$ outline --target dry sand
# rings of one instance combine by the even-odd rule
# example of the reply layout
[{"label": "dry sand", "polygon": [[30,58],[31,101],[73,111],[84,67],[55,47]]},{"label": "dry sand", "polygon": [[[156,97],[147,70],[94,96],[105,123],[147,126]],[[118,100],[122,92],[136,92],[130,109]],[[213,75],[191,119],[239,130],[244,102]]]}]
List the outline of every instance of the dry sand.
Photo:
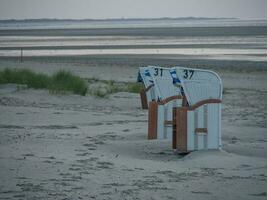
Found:
[{"label": "dry sand", "polygon": [[[223,101],[223,116],[222,127],[223,151],[203,151],[195,152],[183,157],[173,152],[171,148],[171,140],[151,141],[147,140],[147,111],[141,110],[139,95],[127,93],[115,93],[108,98],[102,99],[91,96],[63,95],[51,95],[47,90],[17,89],[16,85],[5,85],[0,87],[0,199],[159,199],[260,199],[267,198],[267,89],[267,71],[246,71],[240,72],[219,69],[219,73],[222,77],[224,85],[227,89]],[[62,68],[70,70],[84,78],[95,77],[120,81],[135,81],[138,67],[126,66],[117,63],[110,65],[96,65],[56,63],[28,62],[21,63],[1,60],[0,68],[9,67],[23,68],[27,67],[39,72],[52,73]]]}]

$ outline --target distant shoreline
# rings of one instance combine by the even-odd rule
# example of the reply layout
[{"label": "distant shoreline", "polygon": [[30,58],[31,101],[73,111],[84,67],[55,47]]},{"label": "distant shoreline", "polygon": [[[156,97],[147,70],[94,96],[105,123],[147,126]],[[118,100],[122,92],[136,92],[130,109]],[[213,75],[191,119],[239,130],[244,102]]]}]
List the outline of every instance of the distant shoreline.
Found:
[{"label": "distant shoreline", "polygon": [[12,23],[13,22],[28,22],[32,23],[33,22],[62,22],[66,21],[77,22],[82,21],[95,22],[114,21],[149,21],[168,20],[240,20],[237,18],[215,18],[197,17],[184,17],[174,18],[168,17],[165,17],[161,18],[115,18],[97,19],[66,19],[50,18],[46,18],[28,19],[6,19],[0,20],[0,22]]}]

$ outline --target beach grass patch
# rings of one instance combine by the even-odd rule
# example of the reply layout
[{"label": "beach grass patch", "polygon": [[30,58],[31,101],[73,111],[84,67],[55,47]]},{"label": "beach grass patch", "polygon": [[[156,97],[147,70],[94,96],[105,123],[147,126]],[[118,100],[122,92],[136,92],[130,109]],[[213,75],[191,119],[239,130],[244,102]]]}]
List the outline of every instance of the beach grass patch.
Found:
[{"label": "beach grass patch", "polygon": [[120,92],[139,93],[144,87],[144,85],[140,83],[124,82],[117,82],[113,80],[102,80],[95,78],[83,79],[75,75],[68,71],[62,70],[57,72],[51,76],[41,73],[36,73],[31,70],[27,69],[11,69],[7,68],[0,71],[0,84],[15,83],[15,84],[24,85],[29,88],[40,89],[48,89],[52,93],[60,94],[72,93],[82,95],[84,96],[87,93],[100,98],[107,98],[111,94]]},{"label": "beach grass patch", "polygon": [[143,88],[144,90],[144,84],[142,83],[128,83],[127,90],[128,92],[133,93],[139,93]]},{"label": "beach grass patch", "polygon": [[7,68],[1,71],[0,72],[0,84],[5,84],[9,83],[22,84],[26,85],[30,88],[39,89],[48,89],[50,92],[57,93],[73,92],[74,94],[85,95],[87,92],[88,88],[87,84],[83,79],[79,77],[74,75],[70,72],[62,70],[51,76],[49,76],[45,74],[40,73],[36,73],[28,69],[9,69]]},{"label": "beach grass patch", "polygon": [[13,83],[20,84],[24,84],[31,88],[39,89],[42,88],[48,88],[48,87],[50,84],[50,79],[47,75],[39,73],[35,73],[32,71],[28,69],[9,69],[7,68],[2,71],[0,71],[0,84]]},{"label": "beach grass patch", "polygon": [[49,89],[53,91],[59,92],[62,91],[70,91],[74,93],[75,94],[86,95],[88,88],[86,82],[81,78],[72,74],[71,72],[63,70],[60,70],[60,71],[53,75],[51,79],[51,84]]}]

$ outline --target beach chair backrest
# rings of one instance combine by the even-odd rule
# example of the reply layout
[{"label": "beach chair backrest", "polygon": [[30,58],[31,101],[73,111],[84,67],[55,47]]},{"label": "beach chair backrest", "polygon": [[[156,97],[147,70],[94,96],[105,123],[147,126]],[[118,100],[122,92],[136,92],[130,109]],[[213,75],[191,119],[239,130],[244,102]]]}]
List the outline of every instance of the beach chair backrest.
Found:
[{"label": "beach chair backrest", "polygon": [[210,99],[218,99],[222,100],[222,93],[223,89],[222,82],[220,78],[215,72],[208,70],[197,69],[180,67],[176,67],[176,73],[179,79],[184,90],[185,95],[189,104],[189,105],[193,105],[203,100]]},{"label": "beach chair backrest", "polygon": [[139,69],[137,81],[139,82],[143,82],[145,89],[140,92],[141,97],[142,107],[143,109],[147,109],[148,107],[149,102],[155,100],[154,82],[152,77],[151,74],[153,71],[152,72],[149,66],[147,67],[140,67]]},{"label": "beach chair backrest", "polygon": [[180,95],[180,88],[175,86],[172,82],[172,79],[167,78],[163,77],[155,77],[154,80],[155,83],[156,97],[157,100],[162,100],[172,96],[179,95]]},{"label": "beach chair backrest", "polygon": [[147,89],[150,85],[154,84],[153,83],[153,79],[151,75],[151,71],[149,66],[147,67],[139,67],[139,75],[141,76],[141,80],[144,84]]},{"label": "beach chair backrest", "polygon": [[164,68],[152,67],[152,69],[154,72],[152,75],[153,81],[155,85],[155,99],[159,101],[167,98],[171,96],[179,95],[180,93],[180,88],[173,84],[173,78],[170,72],[171,68]]}]

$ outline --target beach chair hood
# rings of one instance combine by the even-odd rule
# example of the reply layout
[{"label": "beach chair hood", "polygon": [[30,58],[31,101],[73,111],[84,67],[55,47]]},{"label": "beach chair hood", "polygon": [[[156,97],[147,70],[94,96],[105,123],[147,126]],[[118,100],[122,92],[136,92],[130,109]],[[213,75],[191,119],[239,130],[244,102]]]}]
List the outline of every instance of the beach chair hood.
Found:
[{"label": "beach chair hood", "polygon": [[178,78],[181,83],[182,86],[189,105],[193,105],[201,101],[209,99],[217,99],[222,100],[222,92],[223,88],[222,86],[222,82],[219,76],[214,72],[208,70],[194,69],[190,68],[176,67],[176,73]]}]

